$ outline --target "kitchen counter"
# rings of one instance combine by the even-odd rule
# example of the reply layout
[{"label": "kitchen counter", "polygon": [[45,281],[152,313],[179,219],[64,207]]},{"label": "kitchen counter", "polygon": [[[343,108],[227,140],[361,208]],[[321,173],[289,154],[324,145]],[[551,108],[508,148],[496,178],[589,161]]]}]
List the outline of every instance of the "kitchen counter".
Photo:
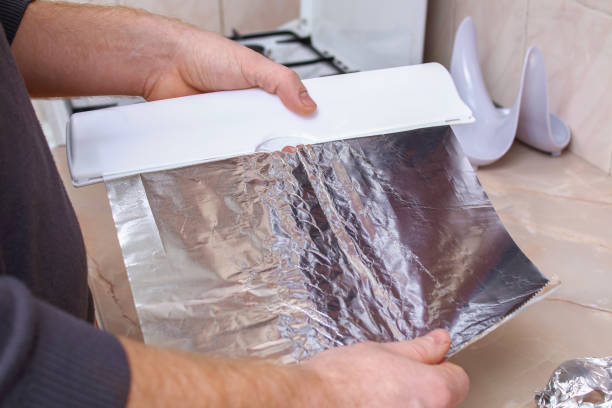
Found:
[{"label": "kitchen counter", "polygon": [[612,355],[612,228],[612,177],[568,152],[557,158],[537,152],[521,144],[515,144],[509,154],[497,163],[479,170],[478,176],[501,219],[516,243],[547,277],[560,279],[562,283],[559,289],[549,297],[529,308],[500,328],[455,356],[452,360],[466,369],[472,382],[470,395],[462,407],[497,407],[501,408],[534,407],[533,398],[535,391],[544,387],[553,370],[563,361],[579,357]]},{"label": "kitchen counter", "polygon": [[[612,178],[576,156],[566,153],[556,159],[520,144],[516,144],[499,163],[479,169],[478,176],[508,231],[519,246],[546,276],[562,280],[562,286],[546,299],[528,308],[500,328],[451,358],[466,369],[472,381],[470,395],[462,407],[534,407],[533,393],[544,386],[553,370],[564,360],[580,357],[612,355],[612,296],[609,291],[612,285]],[[76,189],[70,184],[64,148],[56,148],[53,153],[80,221],[88,253],[90,280],[101,326],[112,332],[138,339],[142,339],[104,185],[100,184]]]}]

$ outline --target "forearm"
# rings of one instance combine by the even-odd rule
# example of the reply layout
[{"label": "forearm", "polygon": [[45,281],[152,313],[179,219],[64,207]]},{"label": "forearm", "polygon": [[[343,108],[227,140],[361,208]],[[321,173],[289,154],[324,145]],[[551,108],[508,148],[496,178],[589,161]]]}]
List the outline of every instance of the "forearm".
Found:
[{"label": "forearm", "polygon": [[172,68],[181,31],[191,29],[177,22],[143,12],[125,8],[115,8],[35,1],[28,7],[12,45],[14,55],[31,95],[44,97],[110,94],[145,95],[148,84],[160,72]]},{"label": "forearm", "polygon": [[294,407],[329,406],[330,402],[326,396],[324,384],[314,372],[299,366],[283,366],[264,361],[252,360],[227,359],[184,353],[146,346],[126,339],[121,339],[131,367],[131,385],[127,408],[148,407],[166,407],[174,404],[182,406],[231,407]]},{"label": "forearm", "polygon": [[308,114],[316,111],[316,106],[296,73],[237,43],[215,33],[203,31],[173,20],[126,8],[91,6],[46,2],[38,0],[29,5],[11,47],[31,96],[136,95],[152,100],[191,95],[198,93],[259,87],[270,93],[277,94],[287,107],[298,114]]}]

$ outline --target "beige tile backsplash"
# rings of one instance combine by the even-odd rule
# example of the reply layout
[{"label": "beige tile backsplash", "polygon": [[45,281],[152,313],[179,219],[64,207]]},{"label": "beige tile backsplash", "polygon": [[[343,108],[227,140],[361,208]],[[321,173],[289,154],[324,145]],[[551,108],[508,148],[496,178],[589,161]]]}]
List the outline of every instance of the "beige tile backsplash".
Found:
[{"label": "beige tile backsplash", "polygon": [[449,67],[455,30],[466,16],[471,16],[475,21],[477,32],[479,57],[484,77],[491,96],[494,100],[506,106],[513,104],[518,90],[524,55],[529,46],[536,45],[544,52],[547,65],[550,109],[568,123],[572,131],[571,151],[610,174],[612,170],[612,70],[612,0],[601,0],[429,0],[428,25],[425,48],[425,60],[439,62]]},{"label": "beige tile backsplash", "polygon": [[[234,28],[243,33],[259,31],[272,30],[289,21],[299,16],[300,0],[181,0],[177,1],[171,0],[66,0],[71,2],[104,5],[120,5],[147,10],[153,13],[179,19],[188,23],[204,29],[230,35]],[[65,0],[51,0],[55,1],[67,1]]]},{"label": "beige tile backsplash", "polygon": [[274,29],[291,20],[298,18],[300,2],[299,0],[222,0],[222,30],[225,35],[231,35],[233,28],[242,33],[264,31]]},{"label": "beige tile backsplash", "polygon": [[529,7],[527,25],[527,36],[529,44],[537,44],[542,48],[547,62],[547,71],[549,80],[550,108],[569,123],[573,131],[572,151],[601,168],[609,172],[611,167],[612,147],[612,16],[603,12],[586,7],[581,2],[570,0],[532,0]]},{"label": "beige tile backsplash", "polygon": [[177,1],[159,0],[117,0],[117,4],[129,7],[144,9],[152,13],[178,19],[195,26],[207,30],[219,32],[221,29],[219,0],[181,0]]},{"label": "beige tile backsplash", "polygon": [[492,98],[503,105],[510,106],[514,101],[518,92],[523,61],[525,40],[526,35],[524,18],[527,12],[528,0],[496,0],[492,1],[472,0],[456,0],[455,15],[460,17],[455,19],[452,36],[454,41],[454,34],[464,16],[472,16],[478,31],[478,51],[481,67],[487,88]]}]

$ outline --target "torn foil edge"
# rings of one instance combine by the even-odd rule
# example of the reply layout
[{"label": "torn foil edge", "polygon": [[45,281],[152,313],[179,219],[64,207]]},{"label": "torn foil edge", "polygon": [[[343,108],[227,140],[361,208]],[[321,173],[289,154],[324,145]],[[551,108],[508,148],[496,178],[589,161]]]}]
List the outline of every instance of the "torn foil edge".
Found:
[{"label": "torn foil edge", "polygon": [[522,305],[513,312],[508,315],[503,317],[496,323],[468,341],[455,350],[449,351],[447,357],[451,357],[466,348],[475,343],[497,329],[511,320],[526,309],[554,294],[561,286],[561,282],[557,276],[549,277],[549,282],[541,289],[530,297],[529,300]]}]

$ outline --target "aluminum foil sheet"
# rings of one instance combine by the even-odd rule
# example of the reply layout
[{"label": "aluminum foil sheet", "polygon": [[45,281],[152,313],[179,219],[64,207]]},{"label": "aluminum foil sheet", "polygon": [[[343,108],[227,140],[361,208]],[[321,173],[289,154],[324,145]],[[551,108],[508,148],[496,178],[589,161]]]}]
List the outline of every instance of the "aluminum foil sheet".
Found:
[{"label": "aluminum foil sheet", "polygon": [[612,408],[612,357],[605,358],[584,358],[566,361],[554,371],[545,390],[536,393],[536,402],[539,408]]},{"label": "aluminum foil sheet", "polygon": [[107,189],[145,342],[189,350],[236,356],[263,356],[284,362],[299,361],[329,348],[365,340],[386,341],[409,339],[441,326],[452,332],[452,354],[517,311],[543,289],[548,282],[514,243],[504,228],[448,126],[307,146],[294,153],[261,153],[167,171],[138,175],[107,183]]}]

